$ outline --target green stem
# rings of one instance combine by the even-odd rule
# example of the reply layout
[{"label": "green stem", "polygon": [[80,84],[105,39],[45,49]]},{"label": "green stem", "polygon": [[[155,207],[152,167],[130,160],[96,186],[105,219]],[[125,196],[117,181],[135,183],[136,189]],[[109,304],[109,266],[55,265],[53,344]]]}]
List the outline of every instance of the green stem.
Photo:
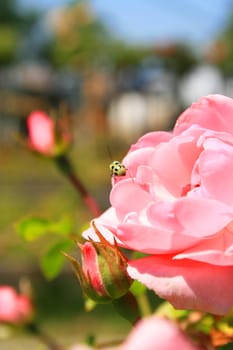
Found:
[{"label": "green stem", "polygon": [[56,157],[55,158],[55,162],[61,172],[65,175],[76,190],[81,196],[88,209],[90,210],[91,214],[95,217],[100,215],[102,211],[101,210],[99,206],[95,200],[90,194],[80,179],[75,172],[71,163],[68,158],[64,155]]},{"label": "green stem", "polygon": [[142,317],[144,317],[152,314],[151,306],[150,305],[147,294],[148,293],[144,292],[136,297],[141,314]]}]

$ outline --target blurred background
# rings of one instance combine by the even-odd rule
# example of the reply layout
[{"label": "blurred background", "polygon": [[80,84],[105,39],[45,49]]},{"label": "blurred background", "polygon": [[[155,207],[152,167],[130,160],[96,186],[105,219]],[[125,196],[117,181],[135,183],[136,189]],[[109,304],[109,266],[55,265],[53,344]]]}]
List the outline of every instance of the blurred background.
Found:
[{"label": "blurred background", "polygon": [[[94,331],[98,317],[103,311],[105,316],[98,324],[99,335],[125,334],[130,327],[108,306],[98,308],[90,315],[83,315],[83,303],[80,288],[67,264],[56,278],[46,279],[40,269],[40,259],[57,239],[56,235],[25,242],[18,233],[17,224],[25,217],[35,216],[52,220],[59,220],[64,217],[72,218],[74,232],[80,232],[91,217],[69,183],[60,175],[52,162],[30,153],[22,144],[21,132],[24,128],[25,119],[31,111],[40,109],[59,115],[66,113],[72,121],[74,140],[70,156],[80,177],[104,210],[109,206],[108,197],[110,185],[109,163],[114,159],[122,159],[131,144],[147,131],[171,129],[182,110],[205,94],[218,93],[233,97],[233,0],[145,0],[112,1],[102,0],[77,1],[55,0],[2,0],[0,4],[0,182],[0,284],[9,283],[16,286],[21,277],[26,276],[31,280],[40,318],[52,333],[56,334],[61,341],[68,345]],[[11,339],[3,339],[0,345],[1,349],[19,348],[19,340],[22,349],[39,346],[33,339],[26,339],[19,334]]]}]

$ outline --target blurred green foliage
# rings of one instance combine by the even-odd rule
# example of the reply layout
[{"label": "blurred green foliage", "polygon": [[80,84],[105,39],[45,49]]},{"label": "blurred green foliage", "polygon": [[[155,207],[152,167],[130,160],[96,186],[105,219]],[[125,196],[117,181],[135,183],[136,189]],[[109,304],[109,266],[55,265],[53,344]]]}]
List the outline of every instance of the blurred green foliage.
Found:
[{"label": "blurred green foliage", "polygon": [[73,4],[62,9],[53,26],[53,38],[47,51],[47,57],[56,67],[69,66],[80,69],[86,69],[101,64],[114,65],[112,66],[133,65],[138,64],[141,60],[147,54],[149,49],[140,46],[136,47],[130,45],[126,45],[123,41],[116,39],[104,24],[92,12],[90,4],[86,1],[78,1]]},{"label": "blurred green foliage", "polygon": [[0,64],[4,65],[14,60],[15,56],[15,49],[18,38],[17,28],[15,28],[11,26],[6,24],[2,24],[1,26],[0,24]]},{"label": "blurred green foliage", "polygon": [[218,64],[220,68],[226,75],[232,75],[233,73],[233,39],[232,41],[233,35],[233,12],[232,12],[227,23],[225,28],[219,37],[219,47],[215,47],[217,51],[218,49],[220,56],[221,54]]},{"label": "blurred green foliage", "polygon": [[[92,217],[83,203],[82,199],[63,175],[59,173],[53,161],[30,153],[25,149],[13,146],[0,146],[0,161],[3,165],[0,174],[0,190],[1,194],[0,209],[0,257],[5,263],[14,269],[14,265],[21,266],[28,262],[38,266],[38,261],[48,254],[52,246],[64,240],[70,240],[73,248],[75,248],[74,240],[80,238],[81,233],[87,226]],[[70,155],[79,176],[89,190],[99,203],[103,210],[108,207],[108,198],[111,182],[108,165],[111,161],[107,148],[107,144],[111,145],[111,150],[115,158],[121,159],[129,147],[124,144],[112,141],[102,137],[89,137],[85,134],[85,140],[80,136],[74,145]]]},{"label": "blurred green foliage", "polygon": [[24,219],[17,224],[17,229],[21,237],[25,239],[27,241],[32,241],[37,239],[41,236],[47,234],[54,234],[52,233],[63,235],[67,235],[71,234],[72,230],[72,224],[69,218],[67,217],[62,218],[58,221],[54,221],[43,218],[35,217],[30,217],[25,219]]},{"label": "blurred green foliage", "polygon": [[39,13],[35,11],[31,12],[21,12],[19,8],[16,0],[8,0],[6,1],[1,1],[0,20],[0,65],[7,65],[15,61],[17,57],[19,47],[18,45],[23,38],[30,30],[36,21],[39,17]]},{"label": "blurred green foliage", "polygon": [[59,241],[58,241],[50,247],[50,248],[46,253],[46,254],[42,256],[40,263],[41,268],[44,275],[48,280],[55,278],[61,271],[63,267],[65,260],[65,256],[61,253],[69,251],[72,246],[73,246],[73,242],[69,239],[64,239]]},{"label": "blurred green foliage", "polygon": [[181,74],[188,70],[196,62],[192,50],[184,44],[179,44],[175,45],[175,50],[160,51],[156,50],[151,44],[138,44],[138,45],[127,43],[123,40],[114,36],[104,23],[99,20],[92,12],[90,2],[84,1],[76,1],[71,5],[61,10],[56,17],[56,21],[53,25],[53,37],[48,46],[46,51],[47,59],[56,67],[70,66],[76,69],[81,70],[100,65],[106,65],[118,69],[140,65],[147,56],[156,56],[162,59],[165,65],[177,73]]},{"label": "blurred green foliage", "polygon": [[[95,331],[96,321],[99,317],[111,319],[111,326],[116,321],[116,329],[125,324],[110,305],[92,311],[92,315],[83,316],[84,304],[81,289],[68,261],[62,256],[62,251],[67,252],[73,250],[72,254],[77,255],[77,249],[74,241],[88,224],[92,217],[83,204],[82,200],[67,180],[58,171],[53,161],[38,156],[14,145],[8,147],[1,145],[0,150],[0,161],[2,165],[0,176],[0,190],[1,194],[0,209],[0,256],[1,260],[0,275],[0,282],[17,286],[21,276],[27,276],[31,282],[33,287],[35,303],[38,309],[38,317],[47,323],[53,320],[57,324],[69,320],[69,327],[64,325],[64,331],[61,337],[67,338],[72,331],[74,342],[79,337],[83,339],[87,331]],[[85,184],[104,209],[108,207],[108,197],[111,179],[108,165],[110,161],[107,149],[107,142],[111,145],[112,153],[118,158],[122,158],[128,147],[113,140],[106,141],[106,137],[89,137],[85,134],[77,139],[70,154],[77,172]],[[80,330],[80,321],[84,333],[77,334]],[[113,326],[109,327],[114,333]],[[90,163],[92,167],[90,172]]]},{"label": "blurred green foliage", "polygon": [[[44,275],[48,280],[55,279],[61,271],[65,262],[65,258],[62,252],[68,252],[73,245],[73,241],[71,239],[71,234],[73,231],[73,226],[71,220],[67,217],[63,217],[58,221],[54,221],[43,218],[34,217],[30,217],[20,221],[16,226],[18,232],[23,239],[28,242],[35,241],[39,238],[44,235],[50,234],[54,234],[58,236],[57,238],[48,249],[40,258],[39,264]],[[60,236],[64,237],[61,240]]]}]

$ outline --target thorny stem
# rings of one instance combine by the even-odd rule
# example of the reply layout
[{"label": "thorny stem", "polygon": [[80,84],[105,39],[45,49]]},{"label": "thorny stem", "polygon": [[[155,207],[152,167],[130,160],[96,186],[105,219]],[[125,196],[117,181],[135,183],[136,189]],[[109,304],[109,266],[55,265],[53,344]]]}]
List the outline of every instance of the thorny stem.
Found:
[{"label": "thorny stem", "polygon": [[68,179],[77,191],[81,196],[88,209],[90,210],[91,214],[95,217],[100,215],[101,214],[101,210],[99,206],[95,200],[90,194],[80,179],[75,172],[69,159],[64,155],[61,156],[57,157],[56,156],[55,161],[59,169]]}]

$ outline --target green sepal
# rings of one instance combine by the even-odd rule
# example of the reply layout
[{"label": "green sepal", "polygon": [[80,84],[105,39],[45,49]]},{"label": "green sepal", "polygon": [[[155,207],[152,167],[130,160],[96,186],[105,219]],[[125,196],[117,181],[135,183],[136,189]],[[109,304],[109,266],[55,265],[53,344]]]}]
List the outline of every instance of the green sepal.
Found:
[{"label": "green sepal", "polygon": [[108,295],[102,295],[98,294],[92,286],[91,283],[90,277],[85,275],[82,268],[81,264],[74,258],[66,253],[63,253],[68,259],[70,261],[74,271],[79,281],[83,291],[84,295],[98,303],[107,303],[112,301],[112,297],[111,299]]},{"label": "green sepal", "polygon": [[137,301],[133,294],[129,291],[128,293],[117,299],[113,301],[113,304],[117,312],[124,318],[134,325],[141,317],[140,312]]}]

